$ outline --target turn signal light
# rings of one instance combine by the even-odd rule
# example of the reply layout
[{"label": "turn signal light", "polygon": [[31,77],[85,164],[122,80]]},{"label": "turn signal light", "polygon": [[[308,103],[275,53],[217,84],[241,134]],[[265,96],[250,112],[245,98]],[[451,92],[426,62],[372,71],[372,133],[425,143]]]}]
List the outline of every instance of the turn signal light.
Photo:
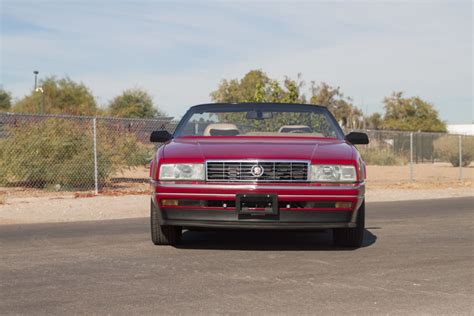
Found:
[{"label": "turn signal light", "polygon": [[351,208],[352,206],[352,202],[336,202],[335,205],[336,208]]},{"label": "turn signal light", "polygon": [[178,206],[178,200],[176,199],[162,199],[161,202],[162,206]]}]

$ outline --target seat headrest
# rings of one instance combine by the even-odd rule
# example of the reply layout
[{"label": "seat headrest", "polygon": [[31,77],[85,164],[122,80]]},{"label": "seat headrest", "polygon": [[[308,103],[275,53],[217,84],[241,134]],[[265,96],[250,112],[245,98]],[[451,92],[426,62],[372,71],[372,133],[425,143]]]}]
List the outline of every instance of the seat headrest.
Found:
[{"label": "seat headrest", "polygon": [[227,123],[212,123],[214,124],[209,124],[205,129],[203,133],[204,136],[232,136],[239,135],[240,131],[239,130],[235,124]]}]

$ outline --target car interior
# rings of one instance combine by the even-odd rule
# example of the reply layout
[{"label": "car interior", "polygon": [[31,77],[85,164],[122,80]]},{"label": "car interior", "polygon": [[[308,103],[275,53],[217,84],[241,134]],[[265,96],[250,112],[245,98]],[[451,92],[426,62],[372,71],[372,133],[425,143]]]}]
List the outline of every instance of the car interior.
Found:
[{"label": "car interior", "polygon": [[208,125],[205,129],[203,133],[203,136],[235,136],[240,134],[240,132],[238,128],[235,124],[225,123],[213,123]]},{"label": "car interior", "polygon": [[285,125],[279,128],[278,132],[250,132],[242,134],[238,127],[234,124],[230,123],[212,123],[207,125],[203,132],[203,136],[235,136],[239,135],[260,136],[281,136],[281,134],[301,134],[301,136],[324,137],[323,133],[317,133],[313,132],[311,128],[305,125]]},{"label": "car interior", "polygon": [[313,132],[311,128],[309,126],[303,125],[285,125],[281,127],[280,128],[278,132],[281,133],[311,133]]}]

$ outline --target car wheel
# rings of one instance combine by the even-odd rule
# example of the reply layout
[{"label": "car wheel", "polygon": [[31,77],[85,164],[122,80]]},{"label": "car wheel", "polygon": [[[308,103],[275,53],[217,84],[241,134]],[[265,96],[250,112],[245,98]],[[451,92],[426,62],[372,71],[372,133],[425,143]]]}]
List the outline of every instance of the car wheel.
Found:
[{"label": "car wheel", "polygon": [[151,236],[152,242],[156,245],[170,245],[174,246],[178,244],[181,239],[182,233],[182,227],[179,226],[161,225],[160,220],[159,211],[151,200],[151,212],[150,216],[151,232]]},{"label": "car wheel", "polygon": [[343,247],[358,248],[362,246],[365,228],[365,200],[360,207],[358,211],[356,222],[357,226],[353,228],[337,228],[333,229],[333,234],[334,244],[337,246]]}]

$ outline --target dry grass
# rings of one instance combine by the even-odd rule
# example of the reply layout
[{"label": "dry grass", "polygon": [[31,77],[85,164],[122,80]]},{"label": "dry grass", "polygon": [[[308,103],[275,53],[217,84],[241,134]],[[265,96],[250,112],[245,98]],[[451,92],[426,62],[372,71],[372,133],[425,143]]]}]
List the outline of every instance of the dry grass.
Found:
[{"label": "dry grass", "polygon": [[[106,190],[99,192],[100,196],[115,196],[136,195],[145,195],[150,194],[150,190],[144,190],[138,189],[136,190],[116,190],[114,191],[110,190]],[[74,194],[74,198],[89,198],[94,197],[97,195],[93,192],[77,192],[75,193]]]},{"label": "dry grass", "polygon": [[474,182],[470,181],[462,181],[464,182],[456,181],[434,182],[424,182],[415,181],[411,182],[406,182],[384,183],[372,183],[368,182],[367,186],[368,190],[373,189],[391,189],[396,190],[398,189],[423,190],[452,189],[471,189],[474,196]]},{"label": "dry grass", "polygon": [[6,204],[7,199],[7,195],[3,193],[0,193],[0,205],[2,205]]}]

